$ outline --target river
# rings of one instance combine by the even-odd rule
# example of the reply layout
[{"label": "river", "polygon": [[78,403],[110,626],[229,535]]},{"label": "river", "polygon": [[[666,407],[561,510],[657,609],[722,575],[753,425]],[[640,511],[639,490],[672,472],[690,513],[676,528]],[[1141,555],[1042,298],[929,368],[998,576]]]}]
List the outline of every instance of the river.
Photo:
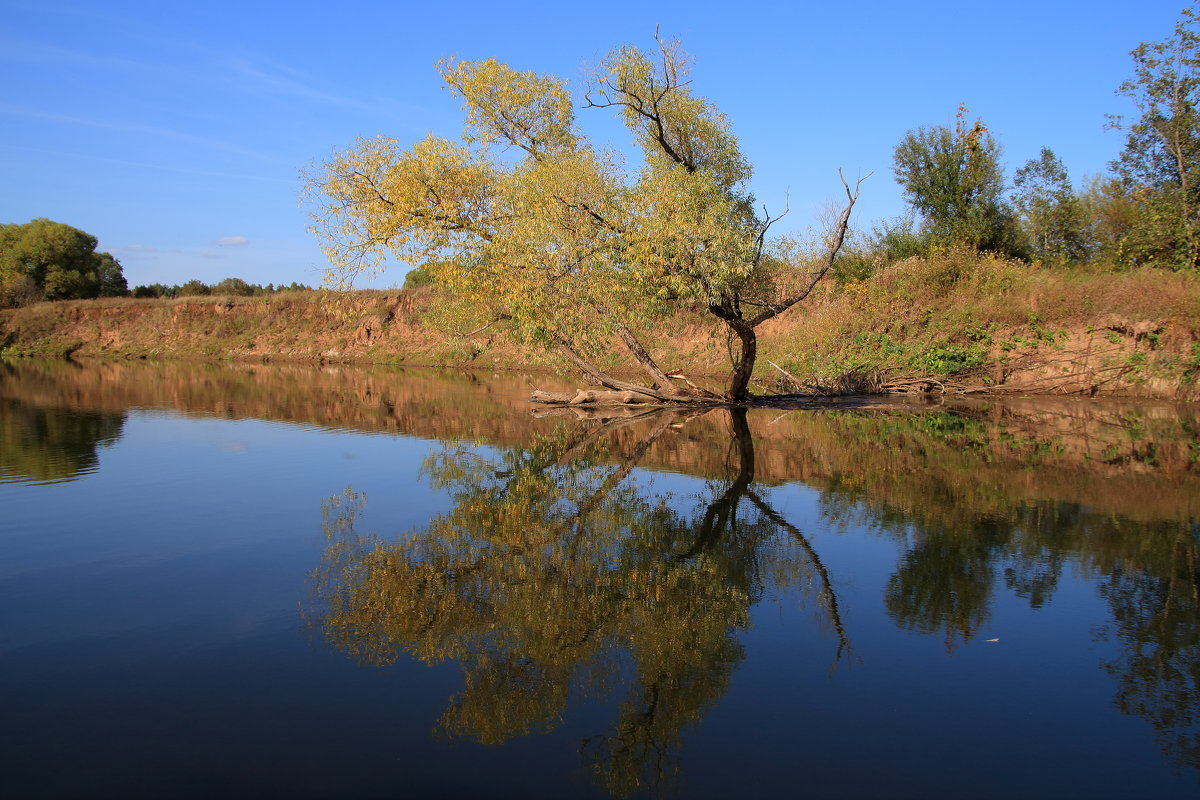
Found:
[{"label": "river", "polygon": [[884,400],[747,411],[589,414],[530,406],[531,388],[559,388],[546,376],[340,367],[14,361],[0,364],[0,683],[4,797],[759,797],[1195,797],[1200,768],[1200,410],[1195,406],[1064,399],[905,403]]}]

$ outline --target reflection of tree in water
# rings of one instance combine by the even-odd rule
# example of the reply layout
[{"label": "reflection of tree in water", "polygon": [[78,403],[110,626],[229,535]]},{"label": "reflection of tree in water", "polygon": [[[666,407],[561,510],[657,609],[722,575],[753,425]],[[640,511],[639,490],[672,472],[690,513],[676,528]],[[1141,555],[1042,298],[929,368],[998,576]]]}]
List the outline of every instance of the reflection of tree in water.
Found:
[{"label": "reflection of tree in water", "polygon": [[1139,547],[1140,552],[1115,560],[1101,589],[1113,612],[1113,623],[1106,632],[1117,637],[1123,646],[1118,658],[1104,666],[1118,680],[1117,706],[1125,713],[1147,717],[1156,728],[1162,747],[1178,766],[1200,767],[1200,525],[1167,525],[1148,526],[1141,536],[1154,543],[1152,548]]},{"label": "reflection of tree in water", "polygon": [[357,533],[354,520],[366,499],[348,490],[325,507],[329,545],[316,579],[320,623],[329,641],[367,663],[388,664],[405,652],[429,663],[454,659],[463,665],[466,681],[439,721],[440,732],[492,744],[559,725],[571,697],[604,697],[626,685],[617,719],[608,732],[585,740],[582,751],[598,777],[613,794],[626,795],[648,785],[660,786],[674,773],[681,732],[722,695],[743,653],[735,634],[747,627],[751,607],[769,586],[807,585],[832,621],[840,657],[848,646],[827,573],[804,537],[754,491],[754,453],[744,411],[732,411],[734,478],[711,484],[688,513],[639,487],[629,474],[653,442],[687,419],[663,413],[647,415],[648,432],[626,453],[613,453],[605,434],[628,421],[610,421],[593,431],[567,428],[491,459],[465,449],[433,455],[426,465],[433,486],[450,490],[456,506],[421,529],[393,542]]},{"label": "reflection of tree in water", "polygon": [[112,443],[120,437],[124,423],[124,414],[85,412],[53,408],[39,408],[8,398],[0,398],[0,479],[49,483],[73,480],[96,469],[98,464],[97,447]]},{"label": "reflection of tree in water", "polygon": [[[904,552],[886,588],[885,606],[899,627],[944,637],[948,649],[970,641],[987,623],[998,580],[1036,609],[1050,601],[1068,562],[1096,578],[1113,620],[1101,633],[1120,642],[1119,656],[1103,666],[1119,682],[1115,703],[1122,712],[1146,717],[1155,727],[1164,753],[1179,765],[1200,768],[1200,524],[1186,515],[1173,520],[1140,521],[1078,503],[1031,500],[1021,495],[999,496],[985,477],[972,478],[971,459],[962,460],[959,475],[922,475],[918,469],[896,474],[887,487],[876,480],[882,472],[873,458],[901,423],[894,417],[881,419],[878,434],[846,447],[853,452],[841,462],[861,465],[861,472],[838,474],[822,497],[824,515],[833,522],[858,522],[900,543]],[[904,431],[911,447],[937,452],[937,435],[918,435],[913,425]],[[1037,486],[1039,475],[1030,473],[1029,484]],[[980,452],[977,467],[989,455]]]}]

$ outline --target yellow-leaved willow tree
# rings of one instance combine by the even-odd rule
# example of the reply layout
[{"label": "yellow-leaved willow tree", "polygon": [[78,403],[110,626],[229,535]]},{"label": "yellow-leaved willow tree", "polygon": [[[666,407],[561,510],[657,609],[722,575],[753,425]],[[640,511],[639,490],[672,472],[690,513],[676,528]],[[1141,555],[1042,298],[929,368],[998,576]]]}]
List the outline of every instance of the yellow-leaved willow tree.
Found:
[{"label": "yellow-leaved willow tree", "polygon": [[[841,246],[859,189],[843,182],[847,202],[815,258],[798,258],[795,243],[767,240],[768,229],[780,218],[756,210],[747,186],[752,171],[722,113],[690,89],[688,57],[677,43],[657,39],[657,52],[626,46],[614,50],[592,71],[583,107],[616,109],[643,153],[635,168],[627,168],[621,155],[597,148],[578,130],[566,81],[517,70],[494,60],[439,62],[440,75],[462,102],[467,121],[461,142],[430,136],[406,149],[386,136],[361,140],[307,175],[306,192],[316,232],[330,261],[330,280],[343,286],[361,272],[380,269],[390,258],[427,267],[434,282],[448,289],[455,306],[481,316],[480,324],[501,324],[521,340],[553,350],[596,381],[634,401],[698,402],[747,401],[757,348],[756,327],[804,299],[830,267]],[[636,334],[680,311],[714,315],[726,325],[732,357],[726,385],[710,392],[661,369]],[[627,348],[647,380],[631,383],[605,371],[615,348]]]}]

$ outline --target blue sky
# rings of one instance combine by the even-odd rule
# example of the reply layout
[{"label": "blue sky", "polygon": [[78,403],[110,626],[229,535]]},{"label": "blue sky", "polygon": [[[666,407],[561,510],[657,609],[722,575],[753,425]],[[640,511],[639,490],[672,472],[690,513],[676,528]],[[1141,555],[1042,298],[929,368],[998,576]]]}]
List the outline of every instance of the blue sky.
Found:
[{"label": "blue sky", "polygon": [[[952,123],[959,102],[984,119],[1001,145],[1010,172],[1048,145],[1060,155],[1075,180],[1102,171],[1121,148],[1122,134],[1105,129],[1106,114],[1129,114],[1132,107],[1113,92],[1132,72],[1128,52],[1141,42],[1167,38],[1184,0],[969,3],[959,2],[555,3],[265,2],[25,2],[0,0],[0,223],[47,217],[86,230],[121,261],[130,285],[239,277],[255,283],[319,283],[324,263],[298,202],[301,170],[362,137],[386,134],[407,143],[429,133],[457,137],[462,115],[432,68],[440,57],[497,58],[520,68],[561,75],[579,88],[583,68],[620,43],[652,46],[655,24],[695,56],[694,87],[728,115],[755,170],[754,193],[774,211],[789,201],[791,211],[781,227],[799,231],[816,224],[823,207],[841,191],[836,172],[876,174],[865,184],[856,222],[861,228],[903,212],[903,199],[891,173],[891,151],[909,128]],[[626,142],[605,111],[581,111],[583,128],[622,147]],[[400,285],[405,268],[397,266],[374,285]]]}]

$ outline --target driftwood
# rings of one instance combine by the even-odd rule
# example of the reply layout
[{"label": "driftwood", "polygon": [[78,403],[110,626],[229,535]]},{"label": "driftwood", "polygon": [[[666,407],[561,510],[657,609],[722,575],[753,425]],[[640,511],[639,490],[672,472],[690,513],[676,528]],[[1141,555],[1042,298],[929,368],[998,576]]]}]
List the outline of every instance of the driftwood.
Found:
[{"label": "driftwood", "polygon": [[533,392],[530,398],[531,402],[553,405],[624,405],[660,403],[659,398],[629,390],[582,390],[572,393],[561,393],[539,391]]}]

